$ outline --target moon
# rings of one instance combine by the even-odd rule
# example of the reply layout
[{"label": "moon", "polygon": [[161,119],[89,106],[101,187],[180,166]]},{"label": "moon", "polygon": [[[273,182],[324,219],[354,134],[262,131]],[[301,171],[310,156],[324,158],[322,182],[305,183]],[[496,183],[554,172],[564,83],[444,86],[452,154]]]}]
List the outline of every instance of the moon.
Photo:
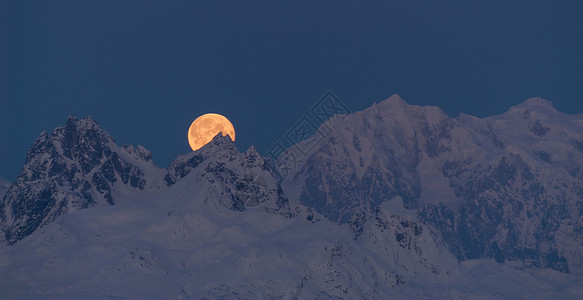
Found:
[{"label": "moon", "polygon": [[213,113],[207,113],[195,119],[192,123],[188,131],[188,140],[191,147],[194,152],[208,143],[220,132],[224,136],[229,135],[232,141],[235,141],[235,131],[231,122],[225,117],[219,114]]}]

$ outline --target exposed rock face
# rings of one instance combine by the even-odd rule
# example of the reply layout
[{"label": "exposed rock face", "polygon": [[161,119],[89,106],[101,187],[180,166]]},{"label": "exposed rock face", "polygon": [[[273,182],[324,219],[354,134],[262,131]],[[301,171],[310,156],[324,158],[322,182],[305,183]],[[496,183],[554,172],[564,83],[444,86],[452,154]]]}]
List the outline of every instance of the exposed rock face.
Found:
[{"label": "exposed rock face", "polygon": [[2,232],[1,240],[8,244],[13,244],[43,226],[52,222],[60,216],[77,210],[99,205],[113,205],[126,198],[134,198],[141,191],[161,192],[193,172],[195,178],[189,182],[211,182],[207,196],[213,203],[240,211],[261,205],[265,210],[287,215],[293,215],[287,199],[282,190],[271,162],[260,156],[253,146],[244,153],[239,153],[233,142],[227,137],[218,136],[209,144],[197,151],[180,156],[164,171],[153,165],[151,153],[142,146],[117,146],[112,138],[90,118],[80,120],[70,117],[66,125],[55,129],[50,136],[43,132],[30,148],[24,167],[13,185],[7,190],[0,207],[0,228]]},{"label": "exposed rock face", "polygon": [[287,198],[284,194],[272,163],[258,154],[255,147],[251,146],[245,153],[239,153],[236,147],[229,137],[218,134],[211,142],[198,150],[188,154],[182,155],[175,159],[168,168],[164,180],[165,186],[172,187],[176,182],[192,173],[195,179],[189,178],[190,182],[196,182],[201,185],[203,181],[210,183],[207,198],[214,202],[219,201],[221,205],[234,210],[242,211],[248,208],[260,205],[267,210],[290,215],[292,214]]},{"label": "exposed rock face", "polygon": [[50,135],[43,132],[33,144],[27,156],[25,164],[16,180],[6,193],[0,209],[2,236],[8,244],[12,244],[32,233],[37,229],[53,221],[61,215],[76,210],[98,205],[115,205],[121,187],[132,190],[143,190],[149,185],[147,177],[159,169],[153,165],[150,152],[141,146],[136,147],[130,146],[118,147],[110,136],[91,118],[79,119],[71,117],[64,127],[56,128]]},{"label": "exposed rock face", "polygon": [[[500,262],[508,260],[522,262],[525,266],[548,267],[567,273],[583,271],[583,115],[568,115],[556,111],[550,102],[539,98],[534,98],[512,108],[505,114],[482,119],[462,114],[452,119],[436,107],[422,107],[408,105],[396,95],[363,111],[331,119],[321,127],[325,134],[310,138],[293,147],[278,160],[277,165],[284,176],[283,187],[289,197],[298,200],[334,221],[351,224],[356,234],[362,230],[359,219],[366,219],[373,215],[376,207],[386,200],[399,195],[407,208],[416,210],[425,221],[437,228],[453,253],[460,259],[490,257]],[[300,152],[310,143],[316,144],[308,154]]]}]

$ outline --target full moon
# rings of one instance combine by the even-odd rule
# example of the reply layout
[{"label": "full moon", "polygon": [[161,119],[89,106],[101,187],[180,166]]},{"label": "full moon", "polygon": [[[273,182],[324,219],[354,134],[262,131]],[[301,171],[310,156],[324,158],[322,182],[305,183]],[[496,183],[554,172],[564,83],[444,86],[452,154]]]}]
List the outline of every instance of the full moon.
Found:
[{"label": "full moon", "polygon": [[231,122],[225,117],[219,114],[209,113],[196,118],[192,123],[188,131],[188,140],[191,148],[195,151],[210,142],[218,133],[222,133],[223,136],[229,135],[232,141],[235,141],[235,131]]}]

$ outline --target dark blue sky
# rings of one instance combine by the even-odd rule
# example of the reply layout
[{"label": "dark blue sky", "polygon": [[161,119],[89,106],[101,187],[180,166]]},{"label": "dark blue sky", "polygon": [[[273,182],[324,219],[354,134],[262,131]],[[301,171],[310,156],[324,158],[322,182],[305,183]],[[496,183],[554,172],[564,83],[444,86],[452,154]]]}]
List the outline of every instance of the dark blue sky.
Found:
[{"label": "dark blue sky", "polygon": [[287,1],[174,1],[1,1],[0,9],[0,176],[12,180],[17,176],[30,146],[38,135],[65,123],[69,114],[79,117],[91,115],[121,144],[142,144],[153,152],[155,162],[164,168],[176,155],[190,151],[186,137],[187,128],[195,117],[206,112],[217,112],[226,116],[236,125],[238,149],[243,150],[254,144],[263,154],[328,90],[332,91],[352,110],[360,110],[397,93],[410,104],[439,106],[451,115],[463,112],[481,117],[500,113],[534,95],[551,100],[560,111],[583,114],[583,1]]}]

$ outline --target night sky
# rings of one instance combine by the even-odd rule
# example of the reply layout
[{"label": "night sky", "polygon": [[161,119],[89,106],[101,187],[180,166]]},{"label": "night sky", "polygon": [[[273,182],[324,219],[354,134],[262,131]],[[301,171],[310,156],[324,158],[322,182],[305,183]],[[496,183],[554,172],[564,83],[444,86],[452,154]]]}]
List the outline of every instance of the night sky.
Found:
[{"label": "night sky", "polygon": [[284,1],[19,1],[0,2],[0,176],[13,181],[23,164],[29,147],[42,131],[50,131],[66,122],[68,114],[80,117],[91,116],[121,144],[140,144],[151,150],[156,164],[165,168],[175,156],[190,151],[186,136],[190,122],[203,113],[214,112],[226,115],[235,126],[238,148],[243,151],[253,144],[263,154],[328,91],[332,91],[351,111],[361,110],[396,93],[410,104],[439,106],[452,117],[461,112],[481,117],[500,113],[534,95],[552,101],[558,110],[583,114],[583,1]]}]

